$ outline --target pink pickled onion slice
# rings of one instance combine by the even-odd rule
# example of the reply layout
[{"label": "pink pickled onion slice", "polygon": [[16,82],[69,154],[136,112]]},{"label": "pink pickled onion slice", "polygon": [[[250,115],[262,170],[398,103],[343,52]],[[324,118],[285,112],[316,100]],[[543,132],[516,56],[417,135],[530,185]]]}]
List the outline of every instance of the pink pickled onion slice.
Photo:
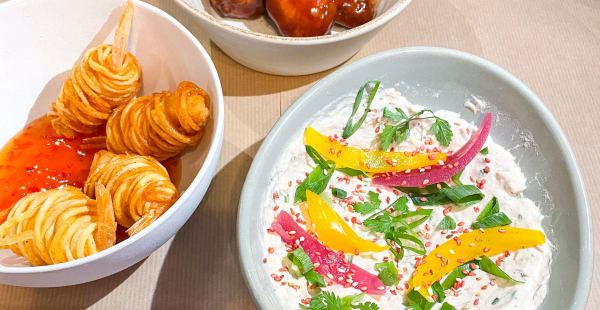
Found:
[{"label": "pink pickled onion slice", "polygon": [[492,117],[491,113],[486,113],[481,124],[476,132],[470,138],[459,150],[448,157],[444,165],[434,166],[422,172],[418,170],[411,171],[410,173],[398,172],[375,174],[373,180],[374,184],[390,186],[415,187],[422,187],[430,184],[434,184],[446,181],[466,167],[467,164],[470,163],[483,146],[491,129]]},{"label": "pink pickled onion slice", "polygon": [[[281,211],[276,220],[271,227],[281,238],[284,242],[293,247],[300,246],[306,253],[315,265],[315,269],[318,273],[343,286],[348,287],[352,287],[368,294],[379,295],[385,294],[385,286],[378,277],[355,265],[348,262],[343,255],[325,246],[300,227],[287,212]],[[347,282],[348,279],[353,279],[352,283]]]}]

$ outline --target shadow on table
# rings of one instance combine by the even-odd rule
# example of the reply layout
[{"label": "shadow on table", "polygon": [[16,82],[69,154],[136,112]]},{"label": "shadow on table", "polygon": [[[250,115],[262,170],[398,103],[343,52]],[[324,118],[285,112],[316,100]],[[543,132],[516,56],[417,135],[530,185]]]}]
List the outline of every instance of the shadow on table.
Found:
[{"label": "shadow on table", "polygon": [[215,44],[211,42],[211,56],[219,75],[225,96],[254,96],[270,94],[274,94],[301,87],[316,82],[337,68],[337,67],[326,71],[309,75],[299,76],[279,76],[262,73],[246,67],[238,63],[226,54]]},{"label": "shadow on table", "polygon": [[262,140],[252,145],[233,159],[215,176],[209,189],[198,209],[183,228],[179,231],[172,242],[168,253],[164,261],[155,290],[152,305],[152,309],[256,309],[252,299],[245,284],[239,264],[236,241],[236,223],[239,198],[244,181],[252,161]]},{"label": "shadow on table", "polygon": [[[67,305],[75,309],[83,309],[91,306],[114,290],[132,274],[145,261],[143,260],[136,264],[122,271],[108,277],[87,283],[83,284],[63,287],[51,288],[31,288],[0,285],[4,298],[0,302],[0,309],[43,309],[52,308],[52,305]],[[15,308],[15,304],[20,306]],[[16,297],[19,301],[15,302]]]}]

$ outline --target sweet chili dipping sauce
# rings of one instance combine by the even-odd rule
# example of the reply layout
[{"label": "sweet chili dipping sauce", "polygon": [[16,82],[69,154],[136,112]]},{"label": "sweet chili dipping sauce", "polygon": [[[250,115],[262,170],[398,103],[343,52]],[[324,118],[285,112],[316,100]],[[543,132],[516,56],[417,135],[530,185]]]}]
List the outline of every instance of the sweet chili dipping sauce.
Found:
[{"label": "sweet chili dipping sauce", "polygon": [[44,116],[30,123],[7,143],[0,151],[0,223],[4,221],[7,213],[1,210],[7,210],[27,194],[69,185],[82,189],[90,168],[94,155],[99,149],[88,149],[82,148],[82,141],[87,136],[82,136],[71,139],[60,137],[54,130],[48,118]]}]

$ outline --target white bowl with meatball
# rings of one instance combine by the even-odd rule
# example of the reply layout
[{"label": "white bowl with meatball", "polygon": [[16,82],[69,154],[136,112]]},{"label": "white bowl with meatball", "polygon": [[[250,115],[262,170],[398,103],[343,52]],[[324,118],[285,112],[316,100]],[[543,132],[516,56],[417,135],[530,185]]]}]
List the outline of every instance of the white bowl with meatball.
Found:
[{"label": "white bowl with meatball", "polygon": [[186,0],[176,0],[179,5],[189,12],[215,43],[227,54],[241,64],[258,71],[271,74],[293,76],[310,74],[323,71],[339,65],[351,57],[379,31],[408,5],[412,0]]},{"label": "white bowl with meatball", "polygon": [[[148,256],[175,235],[199,205],[215,173],[223,141],[224,121],[223,95],[218,75],[210,57],[196,38],[176,20],[164,12],[139,0],[133,0],[133,18],[128,47],[140,65],[142,86],[136,96],[148,95],[165,90],[175,91],[180,81],[191,81],[206,91],[210,99],[210,112],[201,140],[194,146],[188,146],[180,155],[181,170],[175,184],[180,197],[160,217],[139,232],[107,248],[85,257],[58,263],[43,265],[30,264],[25,258],[6,248],[0,249],[0,283],[28,287],[53,287],[77,284],[95,280],[111,275],[137,263]],[[50,109],[50,103],[56,101],[64,82],[72,73],[73,66],[81,62],[85,51],[104,43],[113,44],[113,35],[127,2],[123,0],[84,1],[74,0],[15,1],[0,3],[0,19],[6,27],[0,30],[0,66],[7,75],[0,76],[0,105],[3,111],[0,117],[0,146],[4,144],[27,125],[45,115]],[[14,162],[0,162],[0,167]]]}]

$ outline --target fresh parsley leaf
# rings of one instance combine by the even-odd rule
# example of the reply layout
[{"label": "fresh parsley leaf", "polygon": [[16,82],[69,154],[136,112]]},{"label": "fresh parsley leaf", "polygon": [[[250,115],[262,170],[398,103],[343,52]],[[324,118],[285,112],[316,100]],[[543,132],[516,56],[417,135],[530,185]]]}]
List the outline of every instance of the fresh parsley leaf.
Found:
[{"label": "fresh parsley leaf", "polygon": [[334,187],[332,190],[332,192],[333,196],[341,199],[345,199],[347,196],[347,192],[339,188]]},{"label": "fresh parsley leaf", "polygon": [[372,231],[375,232],[379,232],[384,233],[388,231],[392,225],[392,217],[388,214],[384,212],[384,213],[373,218],[370,218],[364,221],[363,224],[364,225]]},{"label": "fresh parsley leaf", "polygon": [[391,286],[395,285],[399,282],[398,277],[398,271],[396,267],[393,262],[387,261],[388,262],[376,263],[375,265],[375,269],[378,273],[378,278],[387,286]]},{"label": "fresh parsley leaf", "polygon": [[441,285],[438,281],[437,281],[433,283],[431,287],[433,292],[433,294],[437,295],[438,299],[437,297],[436,302],[440,303],[443,302],[446,296],[445,295],[444,290]]},{"label": "fresh parsley leaf", "polygon": [[488,147],[486,147],[482,149],[481,148],[480,153],[483,155],[488,155],[489,152]]},{"label": "fresh parsley leaf", "polygon": [[405,196],[401,196],[403,197],[399,197],[392,205],[394,211],[408,212],[408,198]]},{"label": "fresh parsley leaf", "polygon": [[446,302],[445,301],[440,309],[441,310],[456,310],[456,308],[455,307],[451,305]]},{"label": "fresh parsley leaf", "polygon": [[445,216],[439,224],[438,223],[437,229],[440,230],[451,230],[456,228],[456,224],[454,220],[449,216]]},{"label": "fresh parsley leaf", "polygon": [[372,302],[366,302],[361,304],[355,305],[351,305],[352,309],[365,310],[379,310],[379,309],[378,305]]},{"label": "fresh parsley leaf", "polygon": [[[360,127],[363,123],[366,118],[373,100],[381,82],[379,81],[369,81],[364,84],[359,90],[355,98],[355,100],[351,114],[343,130],[342,138],[347,139],[355,133]],[[353,123],[353,119],[362,101],[364,90],[369,87],[373,82],[374,86],[371,88],[369,96],[367,100],[365,109],[363,114],[356,123]]]},{"label": "fresh parsley leaf", "polygon": [[379,194],[375,192],[370,191],[368,194],[369,200],[368,202],[362,202],[356,203],[353,205],[354,211],[364,215],[368,214],[378,209],[381,203],[381,201],[379,198]]},{"label": "fresh parsley leaf", "polygon": [[435,121],[430,129],[435,135],[439,143],[444,146],[449,146],[450,143],[453,135],[450,125],[447,121],[438,117],[437,116]]},{"label": "fresh parsley leaf", "polygon": [[418,292],[414,290],[411,290],[406,296],[410,306],[412,310],[428,310],[432,308],[435,304],[435,303],[427,301],[428,300],[424,297]]},{"label": "fresh parsley leaf", "polygon": [[394,111],[391,110],[386,107],[383,112],[383,117],[386,118],[395,122],[399,122],[410,119],[409,118],[406,114],[405,114],[403,110],[399,108],[395,108]]},{"label": "fresh parsley leaf", "polygon": [[390,146],[393,142],[395,138],[396,127],[392,125],[385,125],[384,129],[380,135],[380,140],[381,146],[383,150],[388,150]]},{"label": "fresh parsley leaf", "polygon": [[300,308],[307,310],[344,310],[342,307],[342,302],[340,298],[333,293],[327,292],[323,292],[318,295],[313,297],[310,302],[308,306],[300,304]]},{"label": "fresh parsley leaf", "polygon": [[410,130],[407,122],[405,125],[397,128],[396,129],[394,140],[396,144],[400,144],[406,140],[410,135]]}]

